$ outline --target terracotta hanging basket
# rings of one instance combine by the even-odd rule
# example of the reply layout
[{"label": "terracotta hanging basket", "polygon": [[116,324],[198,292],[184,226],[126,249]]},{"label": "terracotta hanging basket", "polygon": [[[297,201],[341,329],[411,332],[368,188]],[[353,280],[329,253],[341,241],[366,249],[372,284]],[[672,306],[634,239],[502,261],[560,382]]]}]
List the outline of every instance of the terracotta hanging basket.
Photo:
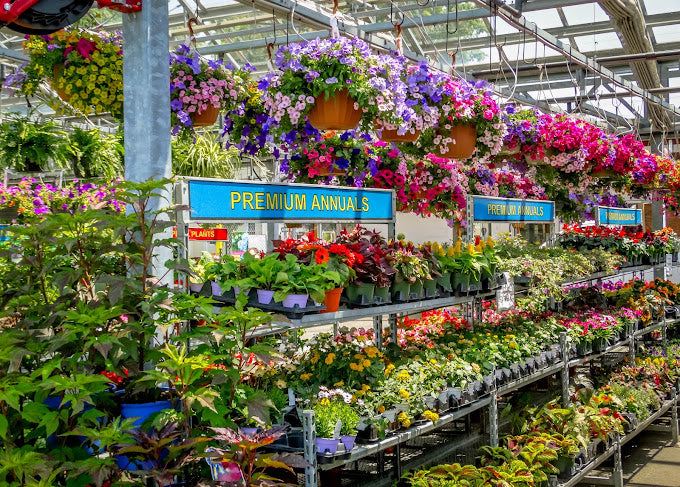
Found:
[{"label": "terracotta hanging basket", "polygon": [[68,102],[70,99],[70,95],[66,93],[64,89],[58,87],[58,79],[63,76],[64,69],[64,65],[60,63],[61,64],[56,64],[53,68],[53,76],[50,85],[52,88],[63,101]]},{"label": "terracotta hanging basket", "polygon": [[315,104],[307,115],[308,120],[311,125],[318,130],[350,130],[356,128],[361,118],[362,112],[359,108],[354,108],[355,100],[349,94],[347,89],[343,89],[338,91],[333,95],[327,98],[323,94],[317,97]]},{"label": "terracotta hanging basket", "polygon": [[219,108],[211,104],[202,112],[194,112],[192,115],[193,127],[199,127],[210,126],[214,124],[217,120],[219,113]]},{"label": "terracotta hanging basket", "polygon": [[427,191],[421,190],[414,193],[413,194],[415,199],[422,200],[427,198]]},{"label": "terracotta hanging basket", "polygon": [[450,132],[450,136],[455,142],[450,143],[447,151],[440,156],[444,158],[465,159],[471,157],[474,152],[477,138],[476,127],[473,125],[457,125],[452,128]]},{"label": "terracotta hanging basket", "polygon": [[386,129],[380,121],[374,122],[376,131],[382,130],[381,134],[379,138],[383,142],[405,143],[414,142],[420,137],[421,131],[416,129],[414,132],[407,132],[402,135],[398,134],[398,129]]},{"label": "terracotta hanging basket", "polygon": [[319,175],[322,176],[346,176],[348,172],[333,167],[329,168],[327,167],[323,167],[318,169]]}]

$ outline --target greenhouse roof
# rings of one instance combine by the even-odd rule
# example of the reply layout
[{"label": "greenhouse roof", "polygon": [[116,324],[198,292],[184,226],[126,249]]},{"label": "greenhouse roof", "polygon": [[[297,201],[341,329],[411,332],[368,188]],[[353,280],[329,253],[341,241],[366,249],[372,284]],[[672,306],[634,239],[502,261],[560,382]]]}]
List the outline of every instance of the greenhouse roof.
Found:
[{"label": "greenhouse roof", "polygon": [[[476,0],[465,2],[453,0],[339,0],[337,17],[340,31],[361,36],[378,50],[394,50],[397,33],[396,24],[400,24],[405,55],[415,60],[427,60],[442,70],[450,70],[451,54],[455,54],[455,69],[460,76],[491,81],[500,93],[522,103],[538,106],[546,110],[582,113],[601,119],[619,131],[636,130],[648,134],[651,119],[656,131],[674,133],[680,126],[680,2],[665,0]],[[238,65],[249,62],[261,72],[268,70],[267,43],[277,45],[327,35],[334,5],[331,0],[169,0],[171,45],[188,42],[190,33],[186,21],[193,16],[199,21],[193,30],[198,48],[206,56],[223,57]],[[5,73],[22,60],[21,42],[23,37],[3,28],[0,32],[0,53]],[[117,14],[105,23],[110,28],[121,27],[121,16]],[[3,96],[2,105],[17,104]]]}]

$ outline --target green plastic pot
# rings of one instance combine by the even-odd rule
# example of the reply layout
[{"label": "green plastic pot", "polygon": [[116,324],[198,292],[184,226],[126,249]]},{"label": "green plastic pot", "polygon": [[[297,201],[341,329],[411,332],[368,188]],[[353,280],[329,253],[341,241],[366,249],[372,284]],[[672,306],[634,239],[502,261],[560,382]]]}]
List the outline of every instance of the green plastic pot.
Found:
[{"label": "green plastic pot", "polygon": [[350,283],[346,289],[346,294],[350,304],[369,305],[374,302],[375,285],[371,283],[362,283],[360,284]]},{"label": "green plastic pot", "polygon": [[416,300],[421,299],[425,297],[423,282],[421,279],[416,279],[416,281],[410,284],[410,295],[411,299],[415,299]]},{"label": "green plastic pot", "polygon": [[408,301],[410,297],[410,291],[411,285],[407,282],[400,281],[398,282],[394,282],[391,287],[391,295],[393,301],[401,302]]},{"label": "green plastic pot", "polygon": [[438,296],[437,285],[437,281],[434,279],[425,279],[423,282],[423,286],[425,297],[429,298],[433,298]]},{"label": "green plastic pot", "polygon": [[380,287],[376,286],[374,293],[374,304],[386,304],[391,302],[390,295],[390,286],[386,286]]},{"label": "green plastic pot", "polygon": [[453,289],[455,293],[467,294],[470,280],[468,275],[463,274],[459,273],[454,273],[452,279]]},{"label": "green plastic pot", "polygon": [[445,272],[440,276],[435,279],[437,284],[441,291],[452,292],[453,290],[451,279],[451,272]]}]

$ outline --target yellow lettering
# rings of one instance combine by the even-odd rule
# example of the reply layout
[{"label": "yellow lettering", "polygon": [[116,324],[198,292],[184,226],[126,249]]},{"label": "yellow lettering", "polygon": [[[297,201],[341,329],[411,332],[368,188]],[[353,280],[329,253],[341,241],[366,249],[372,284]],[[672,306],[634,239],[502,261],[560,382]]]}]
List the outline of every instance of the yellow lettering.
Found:
[{"label": "yellow lettering", "polygon": [[[294,200],[293,195],[285,195],[285,197],[286,197],[284,201],[285,209],[289,211],[293,209],[294,205]],[[289,206],[288,196],[290,196],[290,204]]]},{"label": "yellow lettering", "polygon": [[306,194],[295,194],[295,206],[296,210],[306,210]]},{"label": "yellow lettering", "polygon": [[233,211],[236,205],[236,204],[240,202],[241,200],[241,194],[237,192],[233,191],[231,193],[231,208]]},{"label": "yellow lettering", "polygon": [[327,196],[322,196],[321,199],[321,209],[324,210],[330,210],[330,207],[329,200],[331,200],[331,196],[329,195]]},{"label": "yellow lettering", "polygon": [[346,200],[345,202],[345,197],[339,197],[338,207],[339,211],[345,211],[345,206]]},{"label": "yellow lettering", "polygon": [[362,199],[362,211],[368,212],[369,210],[369,201],[368,197],[364,196]]},{"label": "yellow lettering", "polygon": [[266,196],[266,208],[271,210],[274,209],[278,209],[278,207],[279,195],[275,193],[267,193]]},{"label": "yellow lettering", "polygon": [[539,207],[539,216],[544,216],[544,209],[541,205],[541,207]]},{"label": "yellow lettering", "polygon": [[349,197],[347,200],[347,211],[355,211],[356,209],[354,202],[354,198],[353,197]]},{"label": "yellow lettering", "polygon": [[265,209],[264,202],[264,193],[256,193],[255,196],[255,208],[258,210],[263,210]]},{"label": "yellow lettering", "polygon": [[333,211],[337,211],[338,209],[338,199],[337,201],[338,196],[329,196],[329,205],[331,210]]},{"label": "yellow lettering", "polygon": [[312,212],[315,208],[321,210],[321,208],[319,202],[318,195],[314,194],[313,197],[313,199],[311,208]]},{"label": "yellow lettering", "polygon": [[253,198],[253,194],[249,192],[244,192],[243,195],[243,209],[245,210],[247,204],[250,208],[250,210],[254,210],[252,202]]}]

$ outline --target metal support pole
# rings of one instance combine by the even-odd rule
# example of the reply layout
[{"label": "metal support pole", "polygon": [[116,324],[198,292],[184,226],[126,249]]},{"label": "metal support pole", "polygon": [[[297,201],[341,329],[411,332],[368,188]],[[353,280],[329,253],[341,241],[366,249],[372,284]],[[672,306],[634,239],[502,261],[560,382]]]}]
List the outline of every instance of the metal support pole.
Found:
[{"label": "metal support pole", "polygon": [[303,410],[303,428],[304,450],[304,458],[309,465],[305,468],[305,487],[317,487],[318,485],[317,452],[315,430],[315,419],[313,410]]},{"label": "metal support pole", "polygon": [[489,407],[489,426],[490,446],[495,447],[499,446],[498,418],[498,400],[495,377],[495,367],[492,372],[494,378],[492,388],[490,392],[491,396],[491,401]]},{"label": "metal support pole", "polygon": [[[146,0],[142,11],[123,15],[123,27],[124,107],[125,179],[129,181],[142,182],[152,179],[171,178],[170,136],[170,76],[168,60],[169,42],[168,0]],[[168,284],[172,284],[173,275],[165,267],[165,262],[173,258],[171,249],[161,248],[154,257],[153,274]],[[169,187],[160,197],[151,201],[149,212],[172,205]],[[157,238],[172,237],[172,229],[168,228],[164,235]]]},{"label": "metal support pole", "polygon": [[679,439],[679,434],[678,411],[678,398],[677,393],[673,400],[673,405],[671,408],[671,424],[672,444],[677,446]]},{"label": "metal support pole", "polygon": [[569,375],[570,371],[569,366],[569,352],[566,332],[560,333],[560,345],[562,353],[562,357],[563,367],[561,372],[562,394],[562,404],[566,409],[570,405],[569,382]]},{"label": "metal support pole", "polygon": [[337,322],[333,322],[333,336],[336,337],[338,336],[339,332],[339,322],[335,321]]},{"label": "metal support pole", "polygon": [[615,441],[614,464],[614,469],[612,475],[612,479],[615,487],[624,487],[623,470],[621,452],[621,447],[620,438],[618,434],[616,434]]},{"label": "metal support pole", "polygon": [[629,352],[629,361],[632,366],[635,362],[636,349],[636,345],[635,328],[633,328],[633,330],[630,335]]},{"label": "metal support pole", "polygon": [[382,341],[383,331],[383,324],[382,315],[377,315],[373,317],[373,324],[375,336],[375,340],[376,346],[378,350],[382,351],[383,345]]},{"label": "metal support pole", "polygon": [[668,357],[668,342],[667,338],[668,334],[668,326],[666,317],[664,312],[663,324],[662,331],[662,340],[664,352],[664,356]]},{"label": "metal support pole", "polygon": [[398,344],[398,316],[395,314],[390,314],[388,320],[390,331],[390,337],[393,344]]}]

